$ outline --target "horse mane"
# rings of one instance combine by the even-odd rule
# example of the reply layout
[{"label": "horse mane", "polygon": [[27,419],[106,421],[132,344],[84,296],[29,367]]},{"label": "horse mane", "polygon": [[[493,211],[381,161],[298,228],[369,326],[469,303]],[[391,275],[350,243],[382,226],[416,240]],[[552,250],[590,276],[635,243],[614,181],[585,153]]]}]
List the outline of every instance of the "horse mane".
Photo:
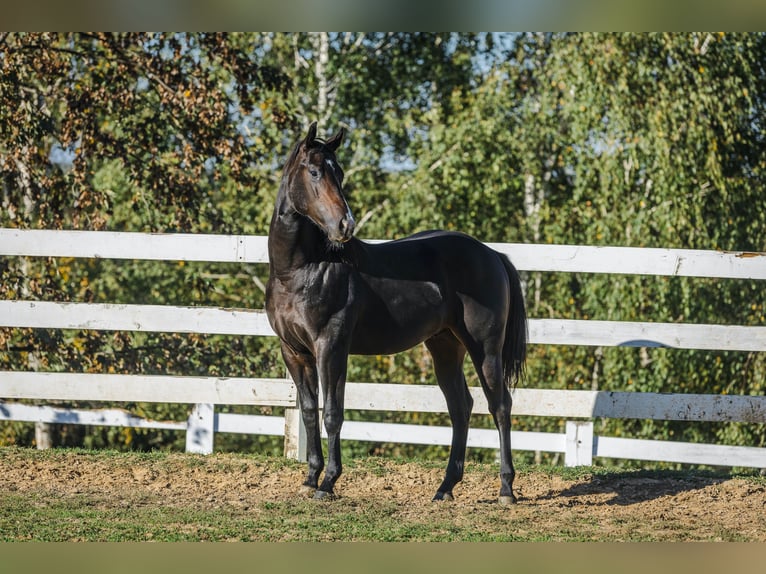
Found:
[{"label": "horse mane", "polygon": [[288,157],[288,158],[285,164],[285,169],[292,166],[294,164],[300,148],[303,144],[305,140],[300,140],[294,145],[292,150]]}]

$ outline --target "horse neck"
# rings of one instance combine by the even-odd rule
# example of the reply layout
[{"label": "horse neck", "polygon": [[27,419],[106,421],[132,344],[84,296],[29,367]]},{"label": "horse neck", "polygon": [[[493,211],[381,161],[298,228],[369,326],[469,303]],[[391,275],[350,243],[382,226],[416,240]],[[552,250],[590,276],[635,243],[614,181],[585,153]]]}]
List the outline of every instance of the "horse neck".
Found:
[{"label": "horse neck", "polygon": [[311,262],[316,261],[321,257],[321,250],[325,250],[325,239],[319,229],[309,220],[295,211],[288,199],[284,180],[279,191],[269,230],[268,245],[270,273],[276,276],[288,275],[297,269]]}]

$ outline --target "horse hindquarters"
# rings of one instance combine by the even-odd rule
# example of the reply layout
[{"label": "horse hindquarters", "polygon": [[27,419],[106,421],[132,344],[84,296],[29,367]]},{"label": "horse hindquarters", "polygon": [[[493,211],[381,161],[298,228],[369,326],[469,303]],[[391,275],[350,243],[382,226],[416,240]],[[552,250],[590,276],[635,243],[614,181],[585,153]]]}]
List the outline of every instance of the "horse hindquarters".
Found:
[{"label": "horse hindquarters", "polygon": [[490,410],[499,434],[501,487],[498,501],[502,504],[511,504],[516,502],[512,489],[515,473],[512,461],[510,433],[511,427],[510,415],[512,402],[508,384],[517,380],[522,375],[526,351],[526,317],[520,281],[515,269],[504,255],[492,251],[492,257],[485,258],[482,281],[474,282],[474,293],[461,295],[462,322],[457,327],[457,335],[468,351],[476,370]]}]

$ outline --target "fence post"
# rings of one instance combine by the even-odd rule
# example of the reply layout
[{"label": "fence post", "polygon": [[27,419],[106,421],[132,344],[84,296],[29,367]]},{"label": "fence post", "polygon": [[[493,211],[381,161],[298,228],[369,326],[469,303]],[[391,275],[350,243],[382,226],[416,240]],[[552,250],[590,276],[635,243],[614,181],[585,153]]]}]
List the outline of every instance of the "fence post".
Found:
[{"label": "fence post", "polygon": [[214,405],[209,403],[203,403],[199,404],[195,404],[192,411],[187,420],[186,445],[186,452],[200,454],[212,454],[213,450],[215,418]]},{"label": "fence post", "polygon": [[44,450],[52,448],[52,424],[41,422],[35,422],[35,442],[38,450]]},{"label": "fence post", "polygon": [[305,426],[299,408],[285,408],[284,457],[291,458],[303,462],[307,462],[307,443]]},{"label": "fence post", "polygon": [[593,423],[590,421],[566,421],[566,437],[565,466],[569,467],[580,466],[588,466],[592,464],[593,446]]},{"label": "fence post", "polygon": [[[284,432],[284,456],[302,462],[307,462],[307,443],[306,430],[299,406],[297,403],[295,407],[290,407],[285,409],[284,417],[285,421]],[[286,370],[285,378],[294,385],[294,382],[288,370]]]}]

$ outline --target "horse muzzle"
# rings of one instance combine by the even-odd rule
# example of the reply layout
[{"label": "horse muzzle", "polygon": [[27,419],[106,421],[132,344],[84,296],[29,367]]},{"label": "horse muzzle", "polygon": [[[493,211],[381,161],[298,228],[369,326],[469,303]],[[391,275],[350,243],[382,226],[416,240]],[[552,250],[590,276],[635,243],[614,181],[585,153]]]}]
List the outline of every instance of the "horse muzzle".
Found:
[{"label": "horse muzzle", "polygon": [[346,242],[352,238],[354,234],[356,225],[353,217],[349,211],[347,215],[340,219],[338,226],[339,237],[335,240],[342,242]]}]

